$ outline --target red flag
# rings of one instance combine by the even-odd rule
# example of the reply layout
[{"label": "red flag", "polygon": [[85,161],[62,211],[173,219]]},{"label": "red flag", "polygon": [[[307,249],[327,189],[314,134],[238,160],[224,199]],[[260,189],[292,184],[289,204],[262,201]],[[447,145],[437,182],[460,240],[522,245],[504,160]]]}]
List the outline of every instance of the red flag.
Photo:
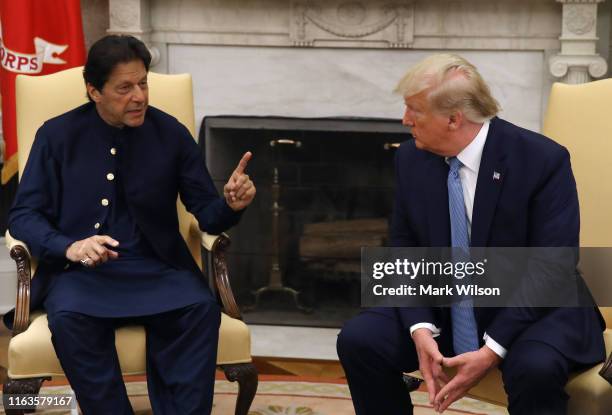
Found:
[{"label": "red flag", "polygon": [[0,69],[2,104],[2,121],[3,135],[6,145],[2,175],[2,184],[6,183],[17,171],[17,153],[15,101],[15,77],[19,74],[44,75],[81,65],[85,59],[85,51],[79,0],[0,0]]}]

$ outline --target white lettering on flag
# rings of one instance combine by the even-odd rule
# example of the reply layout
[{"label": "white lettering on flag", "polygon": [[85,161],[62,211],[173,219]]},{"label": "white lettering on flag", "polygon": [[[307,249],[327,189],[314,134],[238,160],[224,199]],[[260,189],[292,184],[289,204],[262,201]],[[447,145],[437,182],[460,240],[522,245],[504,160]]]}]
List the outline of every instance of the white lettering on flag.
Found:
[{"label": "white lettering on flag", "polygon": [[61,65],[67,62],[59,57],[68,47],[68,45],[58,45],[47,41],[39,37],[35,37],[34,42],[36,54],[26,54],[17,52],[6,48],[0,37],[0,64],[7,70],[13,72],[27,74],[37,74],[41,72],[43,68],[43,64],[54,64]]}]

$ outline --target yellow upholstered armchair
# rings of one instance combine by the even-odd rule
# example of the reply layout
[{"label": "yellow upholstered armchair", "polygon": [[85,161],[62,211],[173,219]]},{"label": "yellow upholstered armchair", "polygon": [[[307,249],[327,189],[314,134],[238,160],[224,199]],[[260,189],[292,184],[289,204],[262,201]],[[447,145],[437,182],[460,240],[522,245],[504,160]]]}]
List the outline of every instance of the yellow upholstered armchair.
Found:
[{"label": "yellow upholstered armchair", "polygon": [[[217,365],[221,367],[229,381],[238,381],[239,389],[235,414],[246,415],[257,390],[258,376],[250,355],[250,334],[247,326],[242,320],[229,283],[224,251],[229,247],[229,238],[225,235],[204,235],[199,229],[195,218],[177,200],[177,206],[181,233],[200,268],[206,263],[213,290],[221,300],[223,307],[218,348]],[[7,232],[7,241],[11,256],[17,262],[18,286],[14,327],[8,350],[8,378],[4,385],[4,393],[37,394],[43,381],[64,375],[51,343],[51,336],[44,311],[29,312],[30,279],[35,276],[36,259],[31,257],[27,247],[24,243],[13,239]],[[40,77],[18,76],[16,81],[19,164],[20,175],[25,164],[37,129],[48,119],[63,113],[87,101],[81,66],[54,74]],[[150,104],[173,115],[195,135],[192,84],[190,75],[165,75],[149,72]],[[145,374],[145,328],[138,326],[120,327],[116,332],[116,346],[123,375]],[[202,258],[202,247],[207,254],[204,262]],[[24,413],[16,410],[14,414]]]},{"label": "yellow upholstered armchair", "polygon": [[[609,165],[612,152],[612,126],[610,119],[612,104],[612,78],[578,85],[570,85],[559,83],[553,85],[543,126],[543,133],[567,148],[570,152],[572,167],[576,179],[579,198],[581,222],[580,247],[612,247],[612,170]],[[569,396],[568,411],[569,415],[609,415],[612,411],[612,386],[604,380],[604,375],[612,384],[612,307],[601,307],[607,328],[603,334],[608,358],[606,362],[571,376],[565,389]],[[583,254],[580,267],[589,287],[593,293],[609,290],[612,276],[612,257],[591,261]],[[500,371],[494,370],[468,393],[472,397],[504,406],[508,404],[503,387]],[[420,378],[420,374],[412,373],[415,377]],[[590,278],[595,274],[599,278]]]}]

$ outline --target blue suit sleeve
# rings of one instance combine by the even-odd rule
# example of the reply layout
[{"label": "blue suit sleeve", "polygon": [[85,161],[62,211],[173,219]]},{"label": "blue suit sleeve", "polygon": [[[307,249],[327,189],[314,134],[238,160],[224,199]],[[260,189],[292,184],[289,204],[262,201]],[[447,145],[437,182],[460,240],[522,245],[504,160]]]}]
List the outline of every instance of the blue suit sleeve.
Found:
[{"label": "blue suit sleeve", "polygon": [[206,167],[199,147],[193,139],[187,129],[181,126],[181,146],[179,180],[179,191],[181,200],[189,212],[195,216],[199,223],[201,230],[211,234],[220,234],[238,223],[243,211],[236,212],[228,206],[224,198],[219,197],[211,177]]},{"label": "blue suit sleeve", "polygon": [[61,188],[60,171],[59,165],[51,153],[48,139],[44,132],[44,126],[37,133],[17,191],[14,204],[9,213],[8,226],[12,236],[23,241],[27,244],[33,255],[44,261],[64,259],[66,250],[73,240],[60,232],[56,226],[60,205]]},{"label": "blue suit sleeve", "polygon": [[[576,185],[571,168],[569,153],[564,149],[551,157],[542,179],[542,183],[538,192],[533,198],[529,213],[530,232],[529,237],[529,246],[538,247],[577,247],[579,242],[579,206]],[[487,334],[503,347],[508,349],[516,338],[526,329],[549,312],[551,308],[515,307],[502,309],[487,329]]]},{"label": "blue suit sleeve", "polygon": [[[407,219],[409,217],[405,210],[405,185],[402,180],[401,149],[396,152],[395,159],[396,191],[395,201],[390,229],[390,245],[393,247],[414,247],[418,245],[417,240],[411,227]],[[432,309],[428,307],[415,307],[413,308],[401,307],[397,309],[402,327],[407,330],[416,323],[430,323],[438,327],[440,326],[436,320]]]}]

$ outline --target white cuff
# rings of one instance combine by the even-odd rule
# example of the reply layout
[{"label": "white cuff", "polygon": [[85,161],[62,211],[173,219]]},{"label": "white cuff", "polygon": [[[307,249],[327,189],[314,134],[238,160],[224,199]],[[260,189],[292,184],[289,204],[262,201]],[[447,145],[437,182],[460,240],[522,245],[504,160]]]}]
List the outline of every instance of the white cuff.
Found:
[{"label": "white cuff", "polygon": [[483,341],[484,340],[487,347],[489,348],[501,358],[504,359],[507,354],[507,350],[493,339],[486,333],[485,333],[483,337]]},{"label": "white cuff", "polygon": [[440,335],[441,331],[440,329],[439,329],[434,325],[430,323],[422,322],[423,323],[418,323],[413,325],[409,328],[411,336],[412,336],[413,332],[418,329],[423,328],[429,329],[432,333],[433,337],[436,337]]}]

